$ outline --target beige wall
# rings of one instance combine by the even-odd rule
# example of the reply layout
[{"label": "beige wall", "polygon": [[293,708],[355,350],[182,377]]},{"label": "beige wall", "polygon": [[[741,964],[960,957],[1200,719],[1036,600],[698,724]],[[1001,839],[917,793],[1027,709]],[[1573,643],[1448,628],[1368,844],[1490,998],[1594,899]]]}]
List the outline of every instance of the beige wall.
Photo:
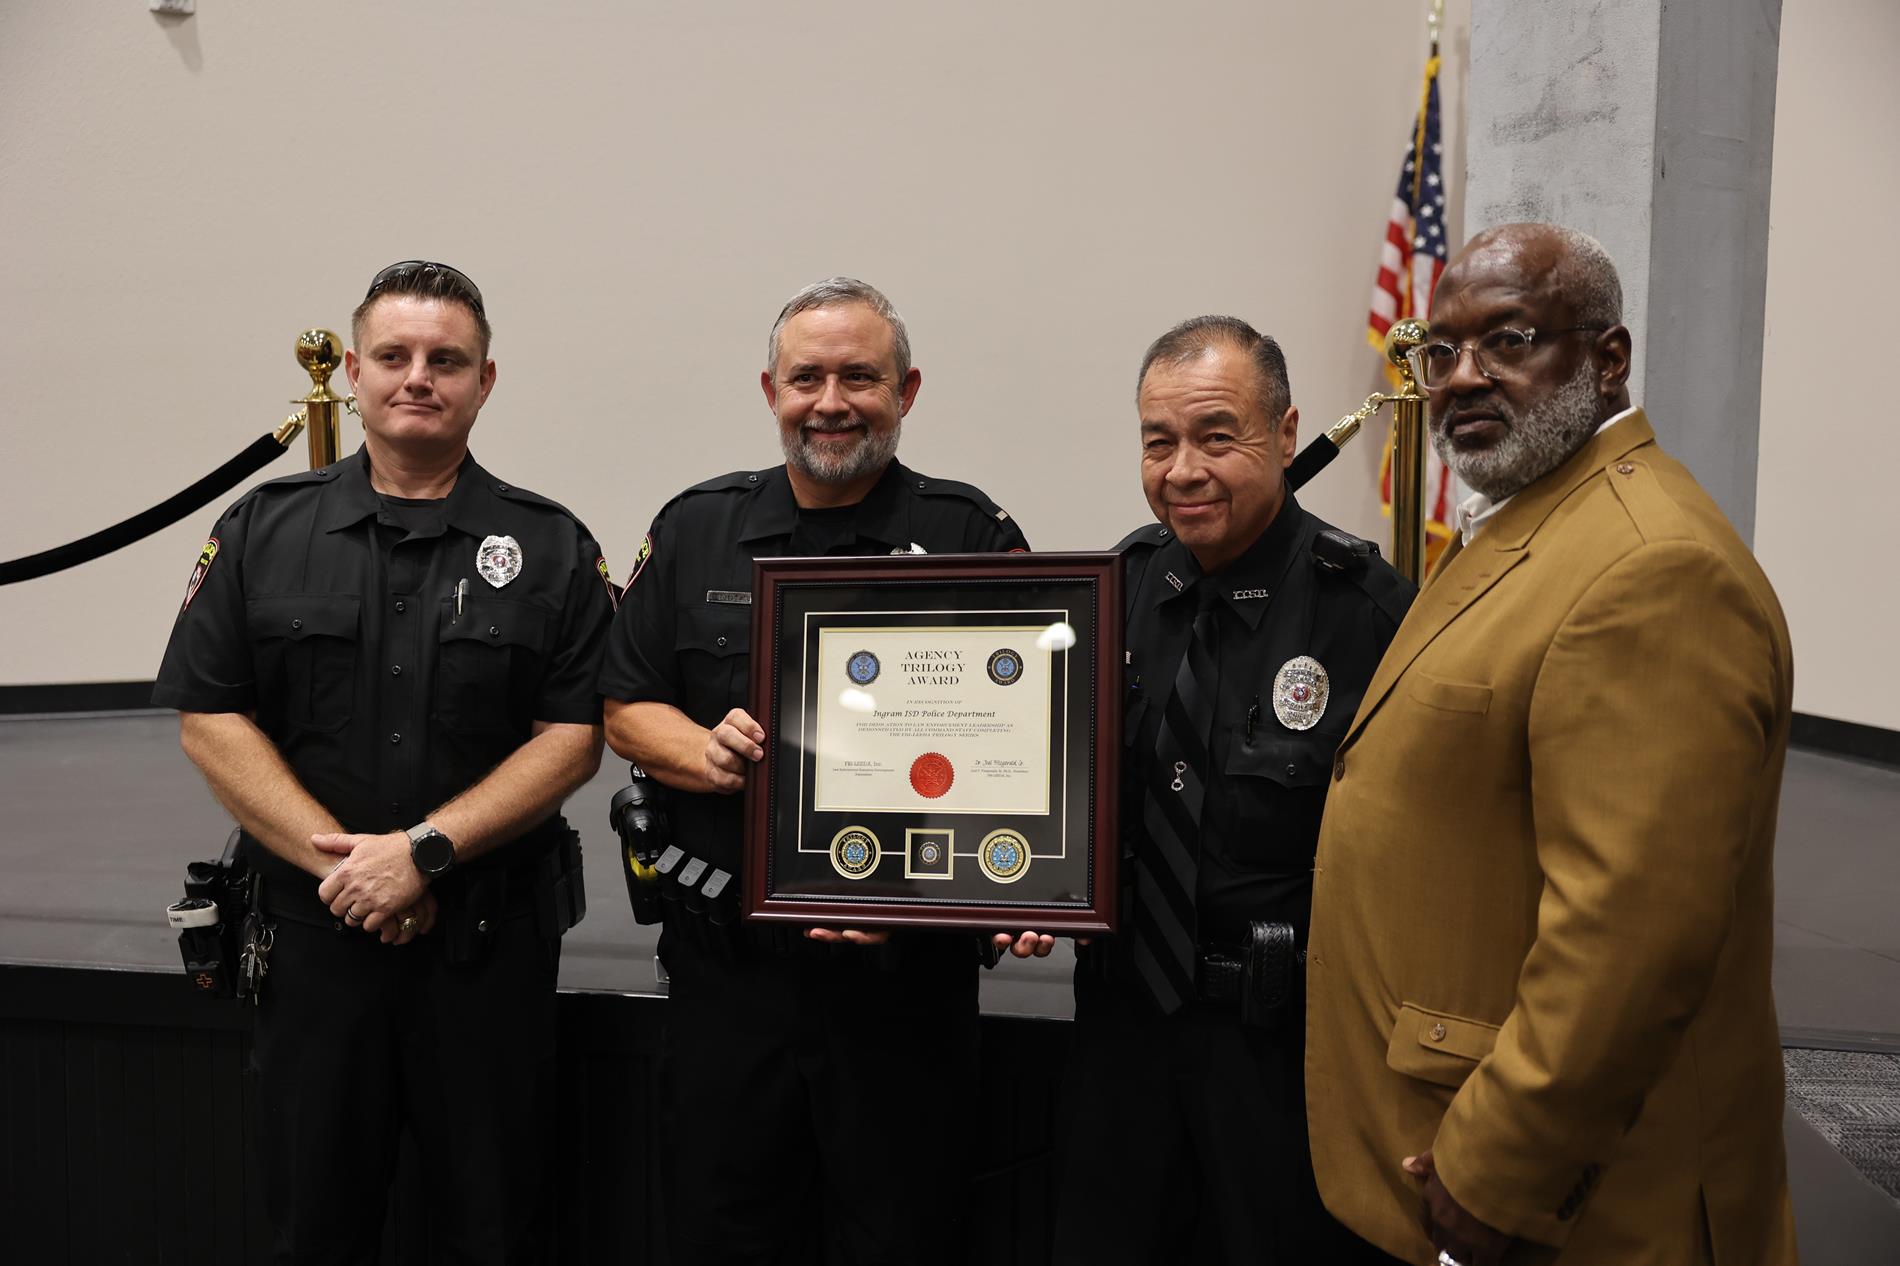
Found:
[{"label": "beige wall", "polygon": [[1776,127],[1762,396],[1756,549],[1787,610],[1796,652],[1796,706],[1801,712],[1900,730],[1900,676],[1890,644],[1900,620],[1900,564],[1894,557],[1895,488],[1900,476],[1900,429],[1894,426],[1892,325],[1895,302],[1894,207],[1900,204],[1900,151],[1892,138],[1900,113],[1900,82],[1891,71],[1900,46],[1900,8],[1890,0],[1812,0],[1784,8]]},{"label": "beige wall", "polygon": [[[843,271],[882,285],[908,317],[925,383],[902,453],[919,470],[979,482],[1016,515],[1039,548],[1104,547],[1147,518],[1136,480],[1131,378],[1145,342],[1177,318],[1214,309],[1242,314],[1285,340],[1307,435],[1335,419],[1375,385],[1376,361],[1361,336],[1369,284],[1423,57],[1422,4],[1201,3],[721,4],[338,0],[318,6],[202,0],[193,19],[159,19],[139,2],[0,4],[0,385],[4,385],[0,558],[78,538],[172,493],[281,419],[300,386],[290,341],[312,323],[340,330],[373,270],[416,254],[454,262],[481,282],[497,329],[498,388],[473,438],[486,465],[570,505],[600,536],[618,575],[663,501],[702,477],[778,460],[757,378],[771,317],[798,284]],[[214,507],[140,545],[63,575],[0,590],[0,684],[149,678]],[[1384,535],[1371,488],[1377,445],[1363,441],[1316,484],[1308,503],[1351,529]],[[1453,3],[1447,118],[1456,123],[1465,5]],[[1461,170],[1455,125],[1446,168]]]}]

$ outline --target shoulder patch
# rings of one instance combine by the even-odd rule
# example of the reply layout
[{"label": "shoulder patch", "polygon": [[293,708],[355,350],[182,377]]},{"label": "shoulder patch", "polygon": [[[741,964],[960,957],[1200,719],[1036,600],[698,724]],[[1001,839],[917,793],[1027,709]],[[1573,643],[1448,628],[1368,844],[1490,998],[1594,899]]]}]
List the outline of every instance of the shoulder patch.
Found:
[{"label": "shoulder patch", "polygon": [[214,535],[204,545],[189,578],[187,589],[180,612],[188,609],[219,552],[220,540]]},{"label": "shoulder patch", "polygon": [[620,595],[620,591],[611,578],[611,573],[604,555],[599,555],[596,560],[595,568],[602,580],[607,590],[611,607],[617,610]]},{"label": "shoulder patch", "polygon": [[1694,534],[1685,515],[1674,499],[1661,485],[1650,468],[1644,462],[1626,457],[1608,465],[1606,472],[1612,490],[1645,543],[1693,538]]},{"label": "shoulder patch", "polygon": [[1128,534],[1114,547],[1112,552],[1121,553],[1136,549],[1154,549],[1166,544],[1171,538],[1171,532],[1158,521],[1143,526]]},{"label": "shoulder patch", "polygon": [[619,592],[623,598],[637,580],[653,551],[653,537],[650,531],[645,536],[637,552],[629,579]]}]

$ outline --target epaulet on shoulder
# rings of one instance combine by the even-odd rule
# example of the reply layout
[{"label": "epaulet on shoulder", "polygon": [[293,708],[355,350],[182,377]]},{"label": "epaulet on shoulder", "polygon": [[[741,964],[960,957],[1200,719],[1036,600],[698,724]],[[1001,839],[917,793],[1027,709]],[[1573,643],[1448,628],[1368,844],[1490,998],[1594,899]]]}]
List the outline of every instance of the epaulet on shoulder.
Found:
[{"label": "epaulet on shoulder", "polygon": [[976,486],[958,481],[931,477],[912,471],[908,471],[909,481],[914,491],[923,496],[956,498],[976,505],[985,516],[1001,522],[1010,520],[1008,513]]},{"label": "epaulet on shoulder", "polygon": [[1171,535],[1168,529],[1158,521],[1144,525],[1128,534],[1114,547],[1112,552],[1123,553],[1133,550],[1157,548],[1167,543]]},{"label": "epaulet on shoulder", "polygon": [[741,470],[710,478],[683,490],[674,500],[702,493],[756,489],[764,480],[769,471],[747,471]]},{"label": "epaulet on shoulder", "polygon": [[1333,528],[1333,534],[1349,542],[1362,543],[1371,547],[1354,565],[1340,567],[1322,556],[1317,537],[1312,557],[1315,566],[1321,574],[1357,588],[1396,623],[1403,621],[1417,593],[1417,586],[1379,556],[1376,546]]},{"label": "epaulet on shoulder", "polygon": [[338,472],[341,462],[330,466],[311,470],[306,470],[268,480],[252,489],[252,493],[264,490],[300,486],[319,486],[332,480]]},{"label": "epaulet on shoulder", "polygon": [[1679,504],[1656,478],[1654,473],[1646,463],[1625,457],[1607,465],[1606,470],[1611,489],[1645,543],[1692,538],[1694,534]]},{"label": "epaulet on shoulder", "polygon": [[564,505],[540,494],[511,484],[497,482],[492,486],[496,495],[508,500],[545,509],[552,509],[565,517],[578,523],[578,518]]}]

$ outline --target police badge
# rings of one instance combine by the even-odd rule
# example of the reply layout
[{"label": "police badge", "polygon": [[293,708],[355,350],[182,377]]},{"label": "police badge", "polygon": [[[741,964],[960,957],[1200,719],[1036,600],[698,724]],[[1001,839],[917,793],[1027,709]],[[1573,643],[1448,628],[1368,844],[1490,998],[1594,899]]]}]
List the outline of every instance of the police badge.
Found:
[{"label": "police badge", "polygon": [[478,549],[477,569],[482,578],[495,588],[501,588],[518,576],[522,570],[523,556],[519,543],[511,536],[490,535],[484,539]]},{"label": "police badge", "polygon": [[1323,666],[1310,656],[1302,655],[1288,661],[1275,674],[1272,697],[1274,714],[1287,728],[1304,732],[1316,725],[1324,713],[1329,695],[1329,677]]}]

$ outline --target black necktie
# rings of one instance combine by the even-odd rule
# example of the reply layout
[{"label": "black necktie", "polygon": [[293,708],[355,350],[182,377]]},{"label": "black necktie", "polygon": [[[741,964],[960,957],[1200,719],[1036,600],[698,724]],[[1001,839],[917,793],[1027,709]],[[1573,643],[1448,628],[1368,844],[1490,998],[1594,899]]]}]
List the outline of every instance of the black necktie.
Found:
[{"label": "black necktie", "polygon": [[1197,595],[1199,603],[1191,635],[1160,722],[1142,818],[1149,848],[1136,850],[1136,920],[1133,956],[1137,972],[1163,1013],[1172,1013],[1194,996],[1197,963],[1195,902],[1202,811],[1210,763],[1209,755],[1218,673],[1217,592],[1204,580]]}]

